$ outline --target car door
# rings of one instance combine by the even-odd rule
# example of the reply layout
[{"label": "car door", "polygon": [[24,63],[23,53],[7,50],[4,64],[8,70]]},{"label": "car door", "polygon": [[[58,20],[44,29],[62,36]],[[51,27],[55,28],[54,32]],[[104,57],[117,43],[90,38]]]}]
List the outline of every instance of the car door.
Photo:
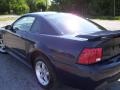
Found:
[{"label": "car door", "polygon": [[31,28],[33,23],[34,23],[35,19],[35,17],[28,16],[24,16],[26,17],[23,17],[19,19],[12,25],[12,29],[10,30],[6,30],[6,31],[3,36],[3,39],[5,46],[9,48],[9,49],[17,54],[18,54],[24,57],[25,55],[26,57],[26,39],[24,37],[24,33],[29,32]]}]

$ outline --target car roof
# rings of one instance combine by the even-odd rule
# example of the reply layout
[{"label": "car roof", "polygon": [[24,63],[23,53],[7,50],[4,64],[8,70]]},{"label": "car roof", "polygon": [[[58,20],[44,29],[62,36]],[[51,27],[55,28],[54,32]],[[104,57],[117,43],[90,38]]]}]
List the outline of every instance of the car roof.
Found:
[{"label": "car roof", "polygon": [[39,16],[37,17],[41,16],[43,17],[46,16],[51,15],[55,15],[59,13],[60,12],[36,12],[32,13],[29,13],[24,15],[28,15]]},{"label": "car roof", "polygon": [[32,15],[33,16],[46,18],[48,16],[58,16],[62,14],[62,15],[66,14],[70,14],[72,13],[59,12],[52,12],[48,11],[50,12],[37,12],[25,14],[26,15]]}]

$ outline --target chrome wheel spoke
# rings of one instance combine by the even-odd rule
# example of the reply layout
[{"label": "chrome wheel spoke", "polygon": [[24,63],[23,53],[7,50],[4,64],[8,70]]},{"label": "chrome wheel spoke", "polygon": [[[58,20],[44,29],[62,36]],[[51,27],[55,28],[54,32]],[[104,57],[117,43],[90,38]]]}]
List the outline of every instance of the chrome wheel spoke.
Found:
[{"label": "chrome wheel spoke", "polygon": [[46,64],[42,63],[42,68],[43,72],[45,69],[45,65]]},{"label": "chrome wheel spoke", "polygon": [[40,61],[39,60],[36,64],[36,68],[35,66],[36,71],[36,75],[39,81],[43,86],[44,84],[44,86],[49,84],[49,76],[50,78],[49,74],[50,75],[47,67],[44,62]]},{"label": "chrome wheel spoke", "polygon": [[48,78],[45,74],[44,79],[47,83],[48,82]]},{"label": "chrome wheel spoke", "polygon": [[46,72],[46,75],[49,76],[49,72]]}]

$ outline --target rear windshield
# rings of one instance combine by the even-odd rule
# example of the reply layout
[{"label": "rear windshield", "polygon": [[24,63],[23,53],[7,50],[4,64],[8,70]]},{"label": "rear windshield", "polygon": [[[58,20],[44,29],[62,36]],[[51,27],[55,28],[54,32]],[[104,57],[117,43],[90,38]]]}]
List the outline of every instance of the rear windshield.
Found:
[{"label": "rear windshield", "polygon": [[106,29],[99,25],[91,21],[87,20],[84,19],[78,16],[71,14],[56,14],[58,15],[53,15],[47,16],[47,19],[52,25],[54,27],[61,33],[59,34],[88,34],[98,32],[96,31],[106,30]]}]

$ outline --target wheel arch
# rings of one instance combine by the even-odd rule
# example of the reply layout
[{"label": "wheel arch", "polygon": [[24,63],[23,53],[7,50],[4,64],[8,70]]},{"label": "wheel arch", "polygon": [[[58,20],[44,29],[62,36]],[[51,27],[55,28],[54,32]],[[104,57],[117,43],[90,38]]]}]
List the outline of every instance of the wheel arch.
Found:
[{"label": "wheel arch", "polygon": [[41,50],[35,50],[31,52],[30,55],[30,61],[32,64],[33,67],[34,61],[35,59],[39,57],[43,57],[44,58],[53,66],[53,64],[51,60],[47,54],[46,54]]}]

